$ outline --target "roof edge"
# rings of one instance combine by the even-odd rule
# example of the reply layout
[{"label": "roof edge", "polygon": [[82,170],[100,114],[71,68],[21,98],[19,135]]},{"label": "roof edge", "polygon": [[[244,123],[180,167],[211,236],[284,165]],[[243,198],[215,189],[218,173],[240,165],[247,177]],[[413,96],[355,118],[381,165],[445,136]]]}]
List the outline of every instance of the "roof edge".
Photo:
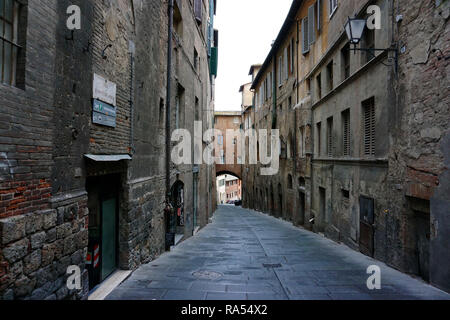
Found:
[{"label": "roof edge", "polygon": [[304,1],[302,0],[293,0],[291,7],[283,25],[276,39],[273,44],[271,49],[262,66],[261,69],[254,80],[251,89],[255,89],[255,85],[257,85],[261,79],[263,73],[267,68],[271,61],[274,54],[279,48],[282,42],[286,36],[286,32],[292,25],[296,21],[295,17],[297,13]]}]

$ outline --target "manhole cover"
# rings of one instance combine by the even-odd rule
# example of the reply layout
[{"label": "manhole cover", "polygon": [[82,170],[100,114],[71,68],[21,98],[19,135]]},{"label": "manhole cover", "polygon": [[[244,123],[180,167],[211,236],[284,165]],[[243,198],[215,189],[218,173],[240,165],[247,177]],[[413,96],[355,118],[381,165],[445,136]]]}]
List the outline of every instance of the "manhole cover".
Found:
[{"label": "manhole cover", "polygon": [[215,280],[221,278],[223,275],[220,273],[212,271],[198,271],[193,273],[193,276],[199,279],[206,280]]},{"label": "manhole cover", "polygon": [[280,264],[263,264],[263,267],[266,268],[270,269],[271,268],[280,268],[283,266]]}]

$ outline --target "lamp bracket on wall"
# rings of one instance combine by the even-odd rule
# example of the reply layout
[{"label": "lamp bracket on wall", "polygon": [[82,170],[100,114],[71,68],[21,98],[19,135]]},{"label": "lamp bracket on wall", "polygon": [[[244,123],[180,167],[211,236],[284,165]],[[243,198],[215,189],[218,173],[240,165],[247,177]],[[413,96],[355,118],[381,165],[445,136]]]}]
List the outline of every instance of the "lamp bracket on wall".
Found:
[{"label": "lamp bracket on wall", "polygon": [[108,44],[104,49],[102,52],[102,58],[106,60],[107,59],[106,50],[112,47],[112,44]]},{"label": "lamp bracket on wall", "polygon": [[71,30],[71,36],[69,37],[65,36],[65,39],[68,41],[73,41],[74,39],[74,30]]}]

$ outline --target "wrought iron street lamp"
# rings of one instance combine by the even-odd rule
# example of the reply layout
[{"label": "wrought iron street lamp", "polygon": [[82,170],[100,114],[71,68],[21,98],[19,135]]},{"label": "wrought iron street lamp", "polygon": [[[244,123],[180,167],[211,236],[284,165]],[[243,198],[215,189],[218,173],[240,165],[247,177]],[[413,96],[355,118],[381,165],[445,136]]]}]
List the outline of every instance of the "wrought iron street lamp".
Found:
[{"label": "wrought iron street lamp", "polygon": [[361,19],[353,18],[353,19],[349,17],[345,27],[346,32],[351,44],[355,46],[359,43],[361,39],[367,23],[367,19]]},{"label": "wrought iron street lamp", "polygon": [[395,67],[395,71],[397,72],[398,66],[398,48],[375,49],[377,48],[357,48],[357,46],[360,42],[363,36],[367,23],[367,19],[357,18],[351,18],[349,17],[347,22],[345,26],[345,30],[348,38],[351,45],[353,45],[353,49],[349,49],[355,51],[353,52],[359,51],[363,51],[372,53],[376,51],[389,52],[394,52]]}]

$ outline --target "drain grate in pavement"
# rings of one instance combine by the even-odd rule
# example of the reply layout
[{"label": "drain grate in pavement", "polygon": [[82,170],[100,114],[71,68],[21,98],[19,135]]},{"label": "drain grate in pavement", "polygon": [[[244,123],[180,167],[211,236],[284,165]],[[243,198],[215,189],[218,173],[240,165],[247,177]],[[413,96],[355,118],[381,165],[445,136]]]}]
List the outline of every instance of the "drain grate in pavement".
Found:
[{"label": "drain grate in pavement", "polygon": [[263,264],[263,267],[269,269],[280,268],[283,266],[280,264]]},{"label": "drain grate in pavement", "polygon": [[223,275],[220,273],[212,271],[208,271],[204,270],[202,271],[198,271],[193,273],[193,276],[199,279],[204,280],[215,280],[221,278]]}]

